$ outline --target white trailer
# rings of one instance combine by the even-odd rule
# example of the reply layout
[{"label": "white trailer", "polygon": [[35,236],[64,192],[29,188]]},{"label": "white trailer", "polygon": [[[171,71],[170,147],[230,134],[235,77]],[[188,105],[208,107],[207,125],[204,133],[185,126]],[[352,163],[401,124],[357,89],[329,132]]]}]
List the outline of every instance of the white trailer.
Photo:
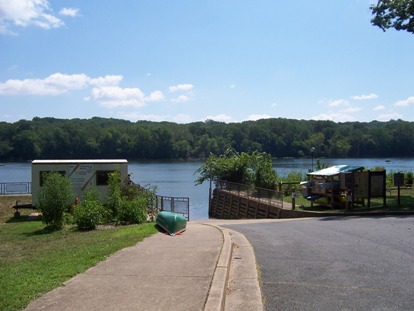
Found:
[{"label": "white trailer", "polygon": [[116,159],[104,160],[97,159],[93,160],[32,160],[32,205],[35,206],[37,202],[37,196],[39,191],[43,184],[44,179],[47,173],[54,172],[58,172],[70,179],[73,191],[77,198],[82,199],[84,191],[90,188],[95,188],[100,195],[102,201],[105,202],[107,198],[108,186],[108,178],[109,174],[116,171],[120,171],[122,183],[128,176],[128,161],[124,159]]}]

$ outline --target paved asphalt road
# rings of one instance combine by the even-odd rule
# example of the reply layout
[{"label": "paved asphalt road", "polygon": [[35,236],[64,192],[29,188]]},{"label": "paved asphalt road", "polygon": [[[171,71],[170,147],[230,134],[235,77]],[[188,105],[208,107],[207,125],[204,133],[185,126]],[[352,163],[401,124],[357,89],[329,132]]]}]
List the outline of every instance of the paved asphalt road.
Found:
[{"label": "paved asphalt road", "polygon": [[405,217],[374,217],[370,218],[342,217],[334,217],[319,219],[304,219],[280,222],[237,225],[225,226],[244,234],[253,246],[261,273],[262,291],[266,310],[365,310],[414,310],[414,216]]}]

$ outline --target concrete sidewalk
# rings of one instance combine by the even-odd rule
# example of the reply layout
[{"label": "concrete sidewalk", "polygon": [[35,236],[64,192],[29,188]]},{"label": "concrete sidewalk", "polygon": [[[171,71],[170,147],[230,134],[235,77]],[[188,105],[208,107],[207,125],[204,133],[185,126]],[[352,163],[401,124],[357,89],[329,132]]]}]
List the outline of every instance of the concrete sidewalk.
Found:
[{"label": "concrete sidewalk", "polygon": [[[201,222],[188,222],[186,231],[182,234],[172,237],[159,232],[132,247],[121,250],[104,261],[67,281],[58,288],[31,302],[26,310],[30,311],[37,310],[153,310],[188,311],[201,310],[209,311],[218,310],[262,310],[261,299],[253,250],[245,248],[243,236],[229,230],[218,227],[212,221],[205,225]],[[232,251],[236,245],[237,241],[237,259],[232,258]],[[241,264],[241,256],[246,260],[246,265]],[[248,255],[240,254],[240,250],[247,251]],[[254,298],[255,304],[247,303]]]}]

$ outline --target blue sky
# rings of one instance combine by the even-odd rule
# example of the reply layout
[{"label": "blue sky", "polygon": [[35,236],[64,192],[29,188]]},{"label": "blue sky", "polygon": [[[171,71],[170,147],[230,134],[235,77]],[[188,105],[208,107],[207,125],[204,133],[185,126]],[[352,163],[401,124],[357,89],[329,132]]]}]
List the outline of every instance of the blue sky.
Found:
[{"label": "blue sky", "polygon": [[392,30],[384,32],[370,23],[370,0],[303,0],[291,1],[269,0],[248,1],[242,0],[212,0],[208,1],[176,0],[71,1],[67,0],[0,0],[0,121],[12,122],[37,117],[76,118],[107,117],[131,120],[168,121],[186,123],[211,119],[228,123],[274,117],[311,120],[331,120],[339,122],[401,119],[414,122],[414,34]]}]

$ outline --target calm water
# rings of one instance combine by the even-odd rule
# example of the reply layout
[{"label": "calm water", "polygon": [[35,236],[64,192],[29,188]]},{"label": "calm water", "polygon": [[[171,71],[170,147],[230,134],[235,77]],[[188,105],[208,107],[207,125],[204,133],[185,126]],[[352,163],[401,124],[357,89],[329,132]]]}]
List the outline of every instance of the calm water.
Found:
[{"label": "calm water", "polygon": [[[208,219],[208,201],[209,183],[207,182],[199,186],[195,186],[194,182],[197,177],[194,173],[202,164],[202,162],[195,161],[193,162],[129,162],[128,168],[133,181],[138,183],[143,186],[157,186],[157,195],[172,196],[181,196],[190,198],[190,219]],[[396,172],[400,171],[413,172],[414,168],[414,158],[403,159],[401,158],[381,159],[375,158],[367,159],[322,159],[322,162],[331,165],[346,164],[350,165],[363,166],[369,169],[376,167],[383,167],[388,171]],[[0,168],[0,182],[27,182],[31,181],[31,163],[4,163]],[[288,172],[295,171],[306,174],[312,165],[312,159],[279,159],[274,161],[274,167],[279,176],[285,176]],[[316,164],[316,160],[314,160],[314,167]]]}]

